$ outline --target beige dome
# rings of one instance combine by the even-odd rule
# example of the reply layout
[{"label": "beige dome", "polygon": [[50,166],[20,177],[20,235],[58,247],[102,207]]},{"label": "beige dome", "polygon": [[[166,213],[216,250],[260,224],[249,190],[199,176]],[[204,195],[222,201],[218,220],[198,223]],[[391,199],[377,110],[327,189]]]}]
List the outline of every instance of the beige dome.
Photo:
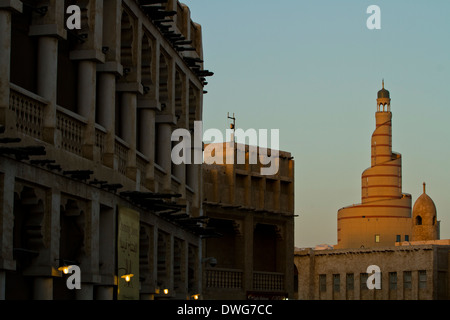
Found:
[{"label": "beige dome", "polygon": [[421,216],[422,218],[423,219],[427,217],[432,217],[436,216],[436,211],[437,213],[436,207],[432,199],[426,194],[425,189],[425,182],[424,184],[424,192],[416,201],[413,208],[413,216]]}]

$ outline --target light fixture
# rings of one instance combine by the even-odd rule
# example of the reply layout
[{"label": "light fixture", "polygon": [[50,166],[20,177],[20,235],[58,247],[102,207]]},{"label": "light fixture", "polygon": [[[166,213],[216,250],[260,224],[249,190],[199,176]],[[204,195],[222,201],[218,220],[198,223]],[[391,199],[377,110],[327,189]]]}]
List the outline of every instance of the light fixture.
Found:
[{"label": "light fixture", "polygon": [[131,274],[126,274],[120,277],[123,279],[128,283],[132,280],[130,279],[135,275]]},{"label": "light fixture", "polygon": [[56,261],[59,261],[58,268],[57,270],[61,272],[66,275],[70,273],[69,272],[72,266],[78,264],[75,262],[62,259],[56,259]]},{"label": "light fixture", "polygon": [[131,278],[134,277],[134,274],[133,274],[127,271],[129,270],[125,268],[119,268],[118,271],[123,270],[125,271],[125,274],[120,277],[121,278],[125,280],[125,282],[129,283],[131,282]]},{"label": "light fixture", "polygon": [[166,296],[169,292],[169,289],[164,289],[163,291]]},{"label": "light fixture", "polygon": [[200,296],[199,294],[195,294],[190,297],[194,300],[198,300]]},{"label": "light fixture", "polygon": [[60,267],[59,266],[58,271],[60,271],[67,275],[69,273],[70,267],[70,266],[65,265]]}]

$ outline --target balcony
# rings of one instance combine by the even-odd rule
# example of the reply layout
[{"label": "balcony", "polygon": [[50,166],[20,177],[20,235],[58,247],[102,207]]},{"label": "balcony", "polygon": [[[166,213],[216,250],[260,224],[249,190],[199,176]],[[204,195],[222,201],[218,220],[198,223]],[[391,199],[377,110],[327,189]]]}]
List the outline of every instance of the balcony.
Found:
[{"label": "balcony", "polygon": [[16,117],[16,128],[19,132],[37,139],[42,139],[42,135],[44,124],[44,113],[45,107],[49,104],[46,100],[13,84],[11,84],[9,109],[15,113]]},{"label": "balcony", "polygon": [[206,270],[206,287],[213,289],[244,289],[248,291],[275,292],[281,292],[285,290],[284,281],[284,273],[268,272],[261,272],[253,271],[252,286],[251,288],[245,288],[244,282],[244,271],[237,269],[212,268]]}]

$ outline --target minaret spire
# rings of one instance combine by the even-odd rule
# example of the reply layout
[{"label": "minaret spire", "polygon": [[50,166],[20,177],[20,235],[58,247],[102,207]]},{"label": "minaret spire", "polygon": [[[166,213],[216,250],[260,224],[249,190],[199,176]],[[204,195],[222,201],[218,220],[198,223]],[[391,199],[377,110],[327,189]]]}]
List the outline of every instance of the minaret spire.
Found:
[{"label": "minaret spire", "polygon": [[423,192],[425,195],[426,191],[426,184],[427,183],[423,182]]}]

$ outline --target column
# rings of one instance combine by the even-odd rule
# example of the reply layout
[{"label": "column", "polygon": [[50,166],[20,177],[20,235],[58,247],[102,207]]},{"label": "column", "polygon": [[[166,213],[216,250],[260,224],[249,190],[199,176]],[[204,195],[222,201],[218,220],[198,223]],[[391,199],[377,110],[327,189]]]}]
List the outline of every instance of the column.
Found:
[{"label": "column", "polygon": [[144,185],[149,189],[153,191],[155,190],[154,179],[155,148],[156,128],[156,110],[152,108],[140,108],[139,106],[140,110],[139,124],[140,146],[140,150],[150,162],[146,169],[146,173]]},{"label": "column", "polygon": [[100,214],[99,191],[92,192],[92,200],[88,203],[85,215],[84,230],[85,235],[84,246],[84,254],[81,258],[80,264],[81,272],[81,290],[76,290],[76,296],[77,300],[93,300],[94,294],[94,284],[99,283],[101,279],[99,267],[99,234],[100,228],[99,224],[100,220]]},{"label": "column", "polygon": [[97,286],[96,291],[96,300],[113,300],[114,292],[114,288],[111,286]]},{"label": "column", "polygon": [[13,235],[14,215],[14,196],[15,174],[15,170],[13,166],[6,165],[3,160],[0,166],[6,173],[0,174],[0,300],[5,300],[6,276],[5,270],[15,270],[16,268],[15,262],[13,258]]},{"label": "column", "polygon": [[117,168],[118,158],[115,154],[116,126],[115,128],[116,104],[116,77],[123,75],[123,67],[120,62],[121,45],[119,36],[121,27],[121,0],[108,0],[103,2],[103,25],[102,46],[105,52],[105,63],[97,63],[97,71],[99,72],[98,83],[98,100],[97,98],[98,116],[97,123],[104,127],[107,131],[106,135],[103,158],[103,164],[111,168]]},{"label": "column", "polygon": [[111,300],[113,299],[116,268],[115,266],[116,254],[116,248],[112,244],[116,243],[116,216],[113,208],[104,206],[100,206],[99,231],[99,271],[101,278],[101,283],[97,287],[97,293],[96,300]]},{"label": "column", "polygon": [[4,301],[6,298],[6,294],[5,290],[6,286],[6,275],[5,271],[0,270],[0,301]]},{"label": "column", "polygon": [[94,160],[95,132],[96,99],[96,62],[88,60],[80,60],[78,64],[78,113],[87,120],[87,126],[84,132],[82,152],[83,156],[91,160]]},{"label": "column", "polygon": [[99,89],[98,102],[98,118],[97,122],[106,129],[106,134],[103,158],[103,164],[111,168],[116,168],[115,163],[117,163],[117,158],[115,155],[115,116],[116,94],[115,87],[116,89],[116,74],[109,72],[102,72],[99,74],[98,85]]},{"label": "column", "polygon": [[64,1],[54,0],[48,0],[48,10],[44,16],[38,15],[33,15],[33,19],[28,36],[38,36],[37,69],[37,94],[46,99],[49,103],[45,109],[44,114],[44,130],[42,134],[44,141],[53,144],[57,141],[56,134],[56,116],[58,71],[58,39],[66,39],[67,35],[65,28],[65,14]]},{"label": "column", "polygon": [[174,238],[173,234],[169,234],[168,237],[168,244],[167,249],[168,247],[166,258],[167,259],[166,264],[168,270],[167,275],[166,283],[168,290],[169,288],[169,292],[168,296],[171,297],[175,297],[174,286]]},{"label": "column", "polygon": [[244,222],[244,236],[243,234],[244,240],[244,274],[243,285],[244,293],[248,291],[253,291],[253,249],[254,243],[253,239],[254,233],[254,223],[252,215],[246,215]]},{"label": "column", "polygon": [[22,12],[22,3],[18,0],[0,1],[0,49],[1,47],[0,54],[0,124],[6,125],[9,121],[7,121],[7,111],[9,108],[10,76],[11,40],[11,33],[12,11]]},{"label": "column", "polygon": [[92,160],[98,160],[99,156],[95,151],[95,132],[96,110],[96,84],[97,80],[96,67],[97,63],[105,63],[105,56],[102,51],[103,41],[103,0],[92,0],[80,4],[81,8],[81,18],[84,22],[83,32],[89,34],[84,41],[78,44],[76,50],[70,51],[70,59],[78,61],[78,99],[77,112],[87,120],[87,125],[84,131],[84,135],[82,144],[82,155],[86,158]]},{"label": "column", "polygon": [[44,114],[44,127],[43,140],[52,144],[55,142],[56,118],[57,90],[57,72],[58,50],[58,39],[50,36],[41,36],[38,41],[37,84],[37,94],[50,102],[45,109]]},{"label": "column", "polygon": [[163,186],[163,190],[159,190],[159,192],[167,193],[171,193],[171,148],[172,142],[171,144],[172,125],[167,122],[162,122],[164,123],[159,123],[157,131],[157,140],[158,138],[157,148],[158,156],[157,163],[162,167],[165,172],[164,181],[162,182]]},{"label": "column", "polygon": [[[198,145],[194,141],[203,141],[203,131],[199,132],[198,133],[196,129],[194,132],[194,138],[191,142],[192,151],[191,158],[191,164],[186,166],[186,185],[192,189],[194,193],[191,214],[193,216],[199,216],[202,214],[201,212],[203,197],[202,198],[203,190],[200,183],[198,182],[202,180],[202,163],[196,163],[196,161],[202,162],[202,159],[196,159],[196,154],[203,155],[203,142]],[[215,196],[213,201],[218,201],[219,195],[219,186],[216,182],[214,185],[216,189],[214,191]],[[215,179],[218,179],[218,175],[217,171],[213,171]]]},{"label": "column", "polygon": [[53,279],[50,277],[36,277],[35,276],[34,281],[33,300],[52,300],[53,298]]},{"label": "column", "polygon": [[[287,220],[282,228],[284,233],[282,237],[282,250],[284,250],[284,269],[283,271],[285,275],[284,279],[285,283],[285,290],[289,295],[288,299],[292,299],[294,295],[294,288],[293,284],[294,274],[294,268],[292,262],[294,259],[294,252],[292,248],[294,248],[294,233],[295,235],[294,226],[294,218],[288,216]],[[345,285],[345,273],[341,275],[341,299],[343,292],[345,295],[345,291],[343,289],[343,285]]]},{"label": "column", "polygon": [[127,163],[126,173],[127,177],[131,179],[136,180],[137,169],[136,166],[136,154],[137,114],[137,94],[134,92],[123,91],[121,99],[121,124],[120,122],[121,127],[122,139],[128,144],[129,148]]}]

